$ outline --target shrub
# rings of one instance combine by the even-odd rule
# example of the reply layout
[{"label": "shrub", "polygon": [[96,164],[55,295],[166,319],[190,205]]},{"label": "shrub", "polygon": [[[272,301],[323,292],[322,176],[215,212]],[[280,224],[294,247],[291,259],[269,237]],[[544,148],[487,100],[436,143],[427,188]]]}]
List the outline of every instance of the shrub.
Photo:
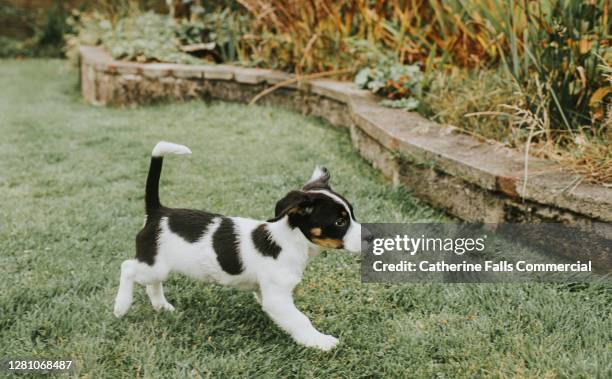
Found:
[{"label": "shrub", "polygon": [[119,18],[114,26],[110,19],[98,12],[86,13],[74,11],[71,23],[76,26],[77,33],[67,36],[68,48],[73,51],[78,44],[103,45],[115,59],[133,60],[141,62],[159,62],[192,63],[198,60],[194,57],[181,51],[181,38],[187,38],[187,31],[190,25],[178,22],[166,16],[150,12],[129,17]]},{"label": "shrub", "polygon": [[[202,62],[200,58],[219,62],[240,60],[241,56],[236,44],[241,36],[240,16],[225,10],[210,13],[202,9],[190,19],[173,19],[168,16],[151,12],[142,13],[138,12],[113,20],[99,12],[90,12],[82,13],[74,10],[70,23],[75,26],[77,32],[67,37],[69,51],[80,44],[102,44],[114,58],[144,62],[194,63]],[[195,54],[187,53],[185,47],[196,46]]]},{"label": "shrub", "polygon": [[387,98],[381,104],[394,108],[400,108],[408,110],[412,110],[417,108],[419,104],[418,98],[422,96],[422,89],[424,77],[418,64],[410,65],[394,64],[387,61],[383,61],[375,67],[371,68],[365,68],[359,71],[355,78],[355,82],[359,87],[368,89]]},{"label": "shrub", "polygon": [[217,61],[224,62],[234,62],[239,61],[243,63],[247,63],[244,51],[240,48],[239,43],[243,36],[248,34],[247,26],[247,16],[238,11],[228,7],[212,9],[199,8],[194,17],[192,22],[183,30],[187,31],[190,27],[194,27],[200,34],[190,32],[190,43],[205,42],[210,42],[214,43],[214,50],[217,56]]},{"label": "shrub", "polygon": [[151,62],[149,61],[184,63],[194,62],[195,58],[180,51],[181,44],[180,37],[185,37],[185,26],[169,17],[148,12],[144,14],[119,20],[114,28],[108,28],[102,36],[102,41],[114,58],[121,59],[134,60],[142,62]]},{"label": "shrub", "polygon": [[604,59],[612,60],[608,36],[611,24],[605,8],[607,1],[575,1],[547,0],[549,1],[517,3],[508,20],[509,27],[500,29],[510,41],[510,56],[503,58],[504,62],[520,87],[524,98],[523,108],[535,112],[538,107],[547,114],[542,116],[549,118],[550,130],[545,132],[547,139],[556,138],[555,134],[562,136],[571,136],[586,125],[591,126],[593,134],[598,134],[604,126],[603,121],[605,117],[605,98],[611,99],[612,90],[601,68]]},{"label": "shrub", "polygon": [[0,2],[0,23],[4,24],[0,37],[0,57],[14,57],[18,56],[35,57],[62,57],[63,38],[64,34],[70,31],[70,26],[66,22],[67,12],[61,2],[57,2],[47,9],[33,12],[8,4]]}]

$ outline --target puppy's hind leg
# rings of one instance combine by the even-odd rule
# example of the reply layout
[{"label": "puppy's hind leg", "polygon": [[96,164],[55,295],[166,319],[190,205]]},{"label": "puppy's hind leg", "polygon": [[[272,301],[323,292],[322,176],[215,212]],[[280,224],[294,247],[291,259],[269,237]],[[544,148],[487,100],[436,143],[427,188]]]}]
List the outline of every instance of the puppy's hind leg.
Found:
[{"label": "puppy's hind leg", "polygon": [[157,311],[162,309],[170,311],[174,311],[175,309],[166,299],[164,295],[163,288],[161,280],[160,282],[146,285],[146,291],[151,301],[153,308]]},{"label": "puppy's hind leg", "polygon": [[133,259],[124,261],[121,266],[121,275],[119,288],[115,302],[114,313],[117,317],[121,317],[127,313],[132,303],[133,297],[134,283],[151,286],[151,289],[147,288],[147,292],[150,297],[154,307],[159,306],[160,308],[173,309],[171,305],[167,303],[163,294],[163,290],[161,286],[161,282],[166,279],[170,271],[168,267],[161,262],[158,261],[152,266]]},{"label": "puppy's hind leg", "polygon": [[121,317],[127,313],[133,301],[134,278],[138,262],[134,259],[123,261],[121,267],[120,282],[118,291],[116,296],[114,308],[114,315],[117,317]]}]

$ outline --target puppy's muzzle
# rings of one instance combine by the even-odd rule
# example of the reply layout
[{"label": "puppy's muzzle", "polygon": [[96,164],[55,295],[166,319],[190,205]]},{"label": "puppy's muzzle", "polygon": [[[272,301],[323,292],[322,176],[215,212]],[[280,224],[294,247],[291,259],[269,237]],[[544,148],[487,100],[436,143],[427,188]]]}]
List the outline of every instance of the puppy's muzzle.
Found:
[{"label": "puppy's muzzle", "polygon": [[364,251],[368,251],[371,247],[372,243],[374,239],[374,235],[366,228],[362,226],[361,229],[361,242],[362,252]]}]

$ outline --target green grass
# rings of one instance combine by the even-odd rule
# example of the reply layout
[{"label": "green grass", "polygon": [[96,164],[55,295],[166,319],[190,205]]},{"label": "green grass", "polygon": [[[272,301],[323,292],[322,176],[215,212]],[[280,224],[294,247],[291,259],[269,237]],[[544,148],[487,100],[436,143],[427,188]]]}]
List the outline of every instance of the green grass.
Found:
[{"label": "green grass", "polygon": [[609,286],[517,285],[452,285],[448,284],[366,285],[360,282],[358,258],[343,251],[326,253],[313,260],[296,292],[296,303],[320,330],[340,337],[340,345],[329,354],[299,347],[264,315],[250,293],[205,284],[174,275],[165,284],[167,298],[178,308],[174,313],[154,313],[142,288],[137,289],[134,306],[121,321],[111,315],[120,263],[134,254],[133,239],[143,219],[143,187],[151,148],[160,138],[189,145],[193,156],[167,158],[161,185],[162,202],[170,206],[198,207],[230,215],[266,218],[272,215],[275,201],[308,178],[315,163],[329,166],[335,188],[354,203],[358,220],[411,222],[443,220],[443,215],[411,197],[406,191],[393,187],[354,153],[347,134],[316,120],[278,109],[222,103],[206,104],[200,102],[134,109],[93,108],[82,103],[77,88],[77,73],[59,61],[32,60],[28,61],[0,61],[0,341],[0,357],[76,358],[78,375],[92,378],[213,376],[400,377],[611,377],[611,299]]}]

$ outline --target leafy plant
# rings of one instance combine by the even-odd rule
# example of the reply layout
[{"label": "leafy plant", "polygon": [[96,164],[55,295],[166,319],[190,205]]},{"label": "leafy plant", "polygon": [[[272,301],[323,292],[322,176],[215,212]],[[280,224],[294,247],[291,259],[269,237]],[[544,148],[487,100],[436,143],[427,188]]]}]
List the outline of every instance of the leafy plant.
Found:
[{"label": "leafy plant", "polygon": [[[200,32],[200,42],[209,42],[214,43],[214,48],[218,56],[218,60],[223,62],[246,61],[246,55],[239,45],[240,41],[244,35],[249,34],[246,25],[248,24],[246,20],[247,16],[231,8],[215,9],[209,10],[203,7],[197,8],[192,19],[191,26],[197,25]],[[194,42],[198,42],[196,34]]]},{"label": "leafy plant", "polygon": [[387,99],[381,101],[380,104],[387,107],[391,108],[395,108],[402,109],[408,111],[414,110],[418,108],[420,103],[417,99],[411,97],[409,98],[405,98],[393,100]]},{"label": "leafy plant", "polygon": [[368,89],[375,93],[386,97],[387,99],[381,102],[382,105],[394,108],[400,108],[408,110],[416,109],[419,105],[419,99],[422,94],[424,76],[418,64],[408,65],[404,65],[385,60],[372,68],[367,67],[359,71],[355,78],[355,82],[358,87]]},{"label": "leafy plant", "polygon": [[[237,46],[243,32],[241,28],[240,14],[231,13],[228,9],[217,11],[208,11],[202,8],[189,19],[174,19],[165,15],[150,12],[142,13],[135,11],[126,16],[114,20],[99,12],[84,12],[74,11],[69,21],[77,31],[67,37],[68,50],[73,50],[69,55],[74,55],[75,47],[81,44],[102,44],[115,58],[145,62],[196,63],[203,61],[199,58],[211,59],[218,62],[237,61],[243,58]],[[184,46],[200,45],[201,49],[192,55],[184,51]]]},{"label": "leafy plant", "polygon": [[155,61],[163,62],[186,63],[194,62],[195,58],[181,51],[181,42],[179,37],[180,23],[168,17],[150,12],[134,17],[120,19],[114,27],[106,31],[102,37],[102,42],[109,50],[113,57],[120,59],[134,60],[142,62]]}]

